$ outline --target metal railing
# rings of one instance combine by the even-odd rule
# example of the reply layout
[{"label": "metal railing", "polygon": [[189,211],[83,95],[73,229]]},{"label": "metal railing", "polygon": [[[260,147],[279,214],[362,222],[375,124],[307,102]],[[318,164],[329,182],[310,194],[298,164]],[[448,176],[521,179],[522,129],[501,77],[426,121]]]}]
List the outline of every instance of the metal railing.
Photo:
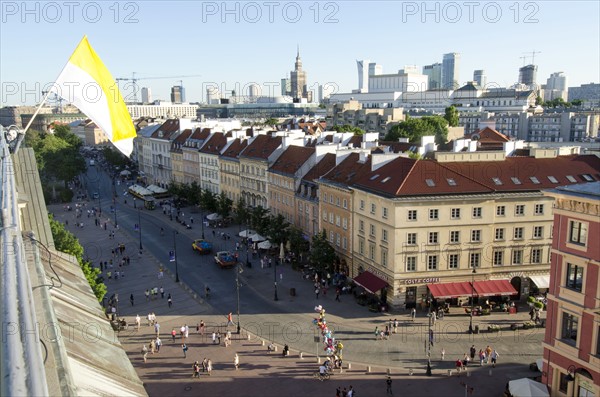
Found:
[{"label": "metal railing", "polygon": [[18,200],[15,177],[15,170],[9,148],[9,144],[6,140],[4,127],[0,126],[0,238],[0,313],[2,320],[2,343],[0,343],[0,396],[38,396],[49,395],[48,391],[40,340],[39,327],[36,318],[30,277],[26,262],[26,256],[19,221]]}]

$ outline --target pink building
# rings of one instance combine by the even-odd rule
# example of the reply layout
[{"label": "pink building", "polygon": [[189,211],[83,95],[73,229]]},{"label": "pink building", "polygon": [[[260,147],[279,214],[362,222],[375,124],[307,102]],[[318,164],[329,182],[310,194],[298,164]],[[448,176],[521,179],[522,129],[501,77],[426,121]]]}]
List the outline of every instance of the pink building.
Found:
[{"label": "pink building", "polygon": [[600,396],[600,279],[599,275],[600,255],[600,181],[581,185],[574,185],[550,190],[544,193],[555,198],[550,284],[548,295],[546,331],[544,343],[542,382],[548,385],[552,396],[583,397]]}]

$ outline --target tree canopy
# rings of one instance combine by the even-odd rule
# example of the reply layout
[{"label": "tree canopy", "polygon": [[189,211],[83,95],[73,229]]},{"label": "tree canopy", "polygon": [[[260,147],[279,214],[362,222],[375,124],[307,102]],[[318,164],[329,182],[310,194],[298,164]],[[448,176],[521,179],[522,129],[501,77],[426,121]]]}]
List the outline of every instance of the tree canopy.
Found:
[{"label": "tree canopy", "polygon": [[328,242],[325,230],[312,237],[311,252],[310,250],[309,260],[318,271],[324,272],[333,270],[333,265],[336,258],[336,255],[334,250]]},{"label": "tree canopy", "polygon": [[355,134],[353,135],[362,135],[366,132],[364,130],[358,127],[355,127],[348,124],[345,124],[341,126],[333,126],[332,129],[333,130],[337,132],[351,132]]},{"label": "tree canopy", "polygon": [[445,115],[444,117],[450,127],[455,127],[459,125],[459,113],[455,106],[451,105],[445,109]]},{"label": "tree canopy", "polygon": [[434,116],[426,116],[419,118],[408,118],[404,121],[392,127],[383,140],[390,141],[396,141],[402,137],[408,138],[411,143],[420,143],[422,136],[435,136],[435,142],[438,144],[443,144],[447,142],[448,130],[448,121],[444,118],[435,114]]}]

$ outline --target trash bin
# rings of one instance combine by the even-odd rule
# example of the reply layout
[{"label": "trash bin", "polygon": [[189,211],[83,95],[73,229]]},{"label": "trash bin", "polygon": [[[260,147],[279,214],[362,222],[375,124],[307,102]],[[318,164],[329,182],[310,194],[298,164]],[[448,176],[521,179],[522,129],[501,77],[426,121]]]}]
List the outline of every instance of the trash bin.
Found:
[{"label": "trash bin", "polygon": [[294,288],[290,288],[290,295],[292,296],[296,296],[296,289]]}]

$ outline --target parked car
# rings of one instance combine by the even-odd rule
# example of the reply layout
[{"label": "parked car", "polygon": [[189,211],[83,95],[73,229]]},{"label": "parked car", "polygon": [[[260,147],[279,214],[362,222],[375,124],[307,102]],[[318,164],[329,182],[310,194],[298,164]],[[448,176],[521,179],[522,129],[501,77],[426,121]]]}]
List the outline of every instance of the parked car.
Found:
[{"label": "parked car", "polygon": [[227,268],[235,266],[237,262],[237,258],[231,252],[227,251],[218,251],[214,257],[215,261],[215,263],[221,267],[222,268]]},{"label": "parked car", "polygon": [[203,239],[197,239],[193,241],[192,246],[193,250],[198,252],[201,254],[209,254],[212,250],[212,243],[209,242]]}]

